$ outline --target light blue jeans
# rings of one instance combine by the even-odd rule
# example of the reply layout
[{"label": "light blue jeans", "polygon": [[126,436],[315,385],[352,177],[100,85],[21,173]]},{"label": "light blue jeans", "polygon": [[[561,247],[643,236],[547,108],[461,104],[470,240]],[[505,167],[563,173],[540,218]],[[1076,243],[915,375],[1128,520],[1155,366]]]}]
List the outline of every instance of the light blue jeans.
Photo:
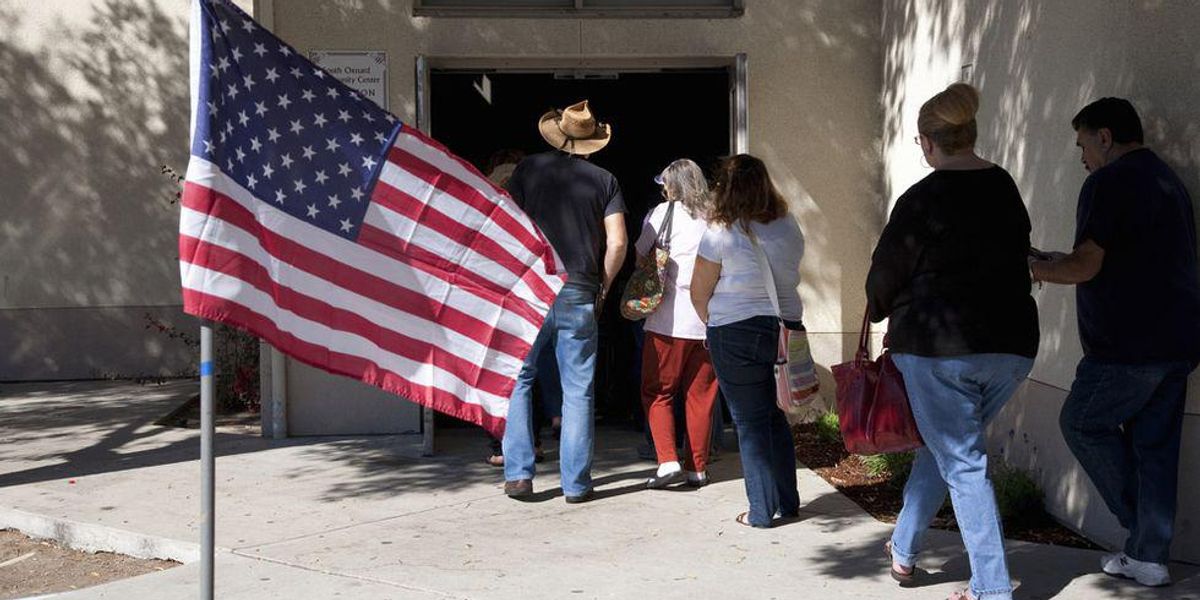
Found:
[{"label": "light blue jeans", "polygon": [[949,493],[971,566],[970,592],[977,598],[989,600],[1011,600],[1012,590],[1004,549],[1002,526],[987,468],[986,427],[1010,398],[1032,368],[1033,359],[1009,354],[978,354],[937,358],[895,353],[894,362],[903,375],[915,419],[926,445],[918,451],[903,496],[904,503],[892,537],[893,558],[902,565],[913,566],[921,549],[923,535]]},{"label": "light blue jeans", "polygon": [[594,431],[594,404],[593,379],[597,346],[597,327],[595,316],[596,291],[592,288],[567,284],[559,293],[520,371],[511,397],[505,432],[502,441],[505,477],[509,481],[534,478],[535,468],[532,399],[533,386],[537,378],[539,357],[546,352],[554,353],[560,375],[562,391],[562,425],[560,435],[560,468],[563,493],[568,496],[581,495],[590,489]]}]

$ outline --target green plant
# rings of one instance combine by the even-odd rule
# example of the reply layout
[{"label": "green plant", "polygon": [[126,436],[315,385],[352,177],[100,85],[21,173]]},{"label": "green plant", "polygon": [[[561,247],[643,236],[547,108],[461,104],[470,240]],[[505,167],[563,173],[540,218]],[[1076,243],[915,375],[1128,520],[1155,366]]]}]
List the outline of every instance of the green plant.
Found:
[{"label": "green plant", "polygon": [[[219,412],[258,411],[260,407],[259,378],[259,342],[257,338],[237,328],[223,324],[215,324],[213,332],[216,373],[215,392]],[[155,331],[184,345],[199,358],[200,343],[198,334],[179,329],[173,324],[162,321],[149,313],[145,313],[146,329]],[[198,371],[192,370],[185,375],[198,376]]]},{"label": "green plant", "polygon": [[1037,519],[1044,514],[1044,493],[1039,486],[1027,472],[1010,466],[999,460],[994,460],[991,477],[999,511],[1003,520],[1007,523],[1014,522],[1025,522]]},{"label": "green plant", "polygon": [[911,452],[902,452],[902,453],[867,455],[860,458],[868,474],[873,477],[888,476],[893,483],[903,483],[907,478],[910,472],[915,453]]},{"label": "green plant", "polygon": [[828,411],[817,418],[814,422],[816,433],[820,440],[827,443],[841,443],[840,421],[837,414],[832,411]]}]

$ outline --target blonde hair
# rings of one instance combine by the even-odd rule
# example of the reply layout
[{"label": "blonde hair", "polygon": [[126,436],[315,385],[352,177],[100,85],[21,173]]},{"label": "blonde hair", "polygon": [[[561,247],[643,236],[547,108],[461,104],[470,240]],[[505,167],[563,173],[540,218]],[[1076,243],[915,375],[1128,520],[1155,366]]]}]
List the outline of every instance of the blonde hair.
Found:
[{"label": "blonde hair", "polygon": [[963,83],[954,83],[925,102],[920,109],[918,119],[918,131],[946,153],[953,154],[973,147],[977,137],[976,115],[980,102],[980,92],[973,86]]},{"label": "blonde hair", "polygon": [[662,177],[663,185],[669,197],[681,203],[688,214],[694,217],[701,217],[705,215],[708,206],[709,194],[708,184],[700,167],[690,159],[678,159],[669,164],[663,172]]}]

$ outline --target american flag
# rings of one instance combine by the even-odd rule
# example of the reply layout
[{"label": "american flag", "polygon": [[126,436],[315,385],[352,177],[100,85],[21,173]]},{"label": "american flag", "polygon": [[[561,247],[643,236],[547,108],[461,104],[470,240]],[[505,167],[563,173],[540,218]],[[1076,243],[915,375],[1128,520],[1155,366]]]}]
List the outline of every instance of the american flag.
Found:
[{"label": "american flag", "polygon": [[184,307],[188,314],[237,326],[265,339],[290,356],[327,371],[352,376],[439,411],[479,424],[496,434],[502,432],[513,382],[564,279],[555,253],[532,222],[503,191],[441,145],[396,118],[309,61],[226,0],[193,0],[191,29],[192,153],[182,198],[180,253]]}]

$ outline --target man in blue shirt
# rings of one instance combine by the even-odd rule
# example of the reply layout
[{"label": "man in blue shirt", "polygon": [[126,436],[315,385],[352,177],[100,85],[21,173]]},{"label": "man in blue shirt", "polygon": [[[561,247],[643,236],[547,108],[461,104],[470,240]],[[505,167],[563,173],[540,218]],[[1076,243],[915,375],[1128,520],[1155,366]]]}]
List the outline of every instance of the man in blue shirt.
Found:
[{"label": "man in blue shirt", "polygon": [[1034,280],[1076,285],[1078,326],[1084,354],[1059,419],[1067,443],[1129,536],[1122,552],[1103,557],[1102,568],[1107,574],[1133,579],[1150,587],[1170,584],[1167,566],[1176,513],[1179,455],[1188,376],[1200,360],[1200,269],[1197,262],[1197,237],[1192,202],[1181,180],[1154,152],[1144,146],[1142,123],[1131,103],[1121,98],[1103,98],[1083,108],[1072,121],[1085,168],[1091,173],[1080,190],[1074,251],[1030,261]]}]

